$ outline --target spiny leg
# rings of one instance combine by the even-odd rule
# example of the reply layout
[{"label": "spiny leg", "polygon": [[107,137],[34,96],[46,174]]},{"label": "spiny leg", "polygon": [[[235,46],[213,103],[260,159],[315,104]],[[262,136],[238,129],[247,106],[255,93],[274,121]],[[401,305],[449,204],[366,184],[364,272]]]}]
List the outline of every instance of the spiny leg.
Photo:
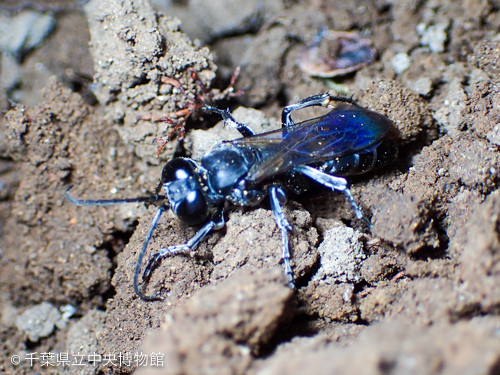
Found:
[{"label": "spiny leg", "polygon": [[293,167],[294,171],[299,172],[309,177],[319,183],[331,189],[343,192],[346,196],[351,204],[357,218],[363,221],[371,228],[371,223],[363,214],[361,210],[355,201],[347,185],[347,181],[343,178],[330,175],[320,171],[312,167],[306,166],[299,166],[297,167]]},{"label": "spiny leg", "polygon": [[[170,246],[167,248],[161,248],[158,253],[154,254],[149,261],[145,269],[142,277],[143,283],[147,283],[151,276],[152,272],[164,258],[182,253],[188,253],[198,245],[205,237],[209,233],[213,230],[218,230],[223,228],[225,224],[223,206],[220,206],[213,214],[211,220],[200,229],[186,244]],[[155,293],[154,298],[148,297],[148,299],[160,299],[160,297]]]},{"label": "spiny leg", "polygon": [[284,108],[282,112],[282,127],[288,127],[296,125],[291,117],[291,112],[295,110],[299,110],[307,107],[314,106],[319,106],[328,107],[331,101],[337,101],[344,102],[356,105],[356,104],[352,98],[331,95],[330,93],[325,93],[308,97],[304,99],[297,103],[289,105]]},{"label": "spiny leg", "polygon": [[242,137],[248,137],[256,134],[251,128],[244,124],[237,122],[233,117],[228,109],[224,111],[215,107],[205,105],[204,110],[216,113],[220,115],[223,119],[225,124],[226,125],[239,131]]},{"label": "spiny leg", "polygon": [[281,230],[282,238],[282,257],[284,265],[284,269],[289,285],[293,290],[295,287],[290,261],[290,256],[288,236],[288,232],[292,230],[292,227],[287,220],[284,214],[281,204],[286,203],[286,195],[284,189],[279,186],[272,186],[269,191],[271,206],[277,226]]}]

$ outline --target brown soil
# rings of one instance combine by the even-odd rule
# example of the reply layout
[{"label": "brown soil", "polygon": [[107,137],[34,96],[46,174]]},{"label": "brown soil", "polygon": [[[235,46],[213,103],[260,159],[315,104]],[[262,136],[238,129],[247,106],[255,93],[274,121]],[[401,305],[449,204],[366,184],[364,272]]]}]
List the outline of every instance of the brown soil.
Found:
[{"label": "brown soil", "polygon": [[[115,374],[130,372],[172,374],[500,374],[500,196],[497,190],[500,170],[500,41],[500,3],[493,1],[311,1],[307,2],[194,0],[156,11],[146,0],[93,2],[80,6],[69,2],[26,2],[3,6],[12,14],[26,8],[55,11],[58,26],[49,38],[22,60],[22,69],[33,81],[23,81],[25,103],[11,106],[2,92],[1,107],[12,106],[1,122],[0,158],[0,372],[10,374],[52,373]],[[180,152],[198,158],[218,140],[238,136],[198,110],[189,117],[185,142],[170,141],[158,159],[153,138],[168,135],[173,125],[149,120],[181,109],[203,92],[193,77],[193,71],[207,87],[221,85],[211,93],[218,99],[237,65],[242,66],[236,89],[246,88],[243,96],[216,104],[259,108],[263,112],[240,108],[234,116],[260,132],[276,127],[282,106],[329,89],[333,81],[311,79],[296,66],[305,45],[324,27],[344,31],[357,30],[377,48],[378,60],[355,73],[335,78],[361,105],[387,115],[395,124],[391,138],[399,147],[399,159],[386,169],[351,179],[352,192],[373,225],[370,233],[356,218],[342,195],[319,190],[288,202],[284,211],[294,228],[290,241],[297,293],[286,287],[281,264],[281,236],[269,207],[228,209],[226,229],[210,234],[193,255],[167,258],[155,269],[145,291],[158,292],[166,299],[147,303],[136,296],[132,284],[137,258],[156,210],[155,205],[129,204],[101,207],[79,207],[65,200],[64,190],[73,183],[72,196],[91,199],[124,198],[153,193],[164,162]],[[184,243],[200,228],[182,225],[171,212],[164,213],[147,251],[147,258],[162,247]],[[35,353],[86,355],[85,366],[50,367],[37,360],[32,368],[25,356]],[[138,353],[161,353],[163,366],[143,366],[117,358]],[[402,52],[410,57],[410,66],[398,75],[392,59]],[[437,41],[445,34],[442,52],[428,45],[417,30]],[[261,27],[244,27],[256,12],[260,14]],[[30,74],[40,62],[54,75]],[[76,77],[94,76],[95,83],[74,84]],[[87,362],[93,352],[114,361]],[[305,118],[320,112],[308,108],[295,116]],[[164,81],[162,77],[175,78],[184,90]],[[68,304],[75,309],[74,315],[61,313]],[[21,357],[19,365],[10,363],[15,354]]]}]

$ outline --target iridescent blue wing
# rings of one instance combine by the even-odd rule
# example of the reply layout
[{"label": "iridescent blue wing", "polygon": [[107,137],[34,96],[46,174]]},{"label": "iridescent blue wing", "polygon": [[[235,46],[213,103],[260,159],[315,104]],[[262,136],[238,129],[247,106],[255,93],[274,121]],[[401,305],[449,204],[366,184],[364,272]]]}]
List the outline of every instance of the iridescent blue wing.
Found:
[{"label": "iridescent blue wing", "polygon": [[383,115],[355,105],[341,104],[324,116],[299,123],[292,127],[277,130],[231,141],[228,143],[261,149],[263,157],[261,161],[253,165],[247,177],[248,181],[259,182],[271,176],[285,172],[294,166],[311,164],[321,162],[345,155],[355,153],[375,145],[384,138],[392,126],[392,122]]}]

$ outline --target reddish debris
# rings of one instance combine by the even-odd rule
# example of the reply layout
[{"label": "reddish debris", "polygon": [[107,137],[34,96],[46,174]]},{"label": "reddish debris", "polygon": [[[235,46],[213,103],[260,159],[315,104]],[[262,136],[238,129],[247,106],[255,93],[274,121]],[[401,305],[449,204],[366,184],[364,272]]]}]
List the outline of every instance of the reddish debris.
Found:
[{"label": "reddish debris", "polygon": [[[148,115],[140,116],[140,120],[161,121],[174,125],[172,130],[167,137],[154,138],[154,142],[159,144],[156,156],[159,156],[163,148],[176,132],[180,132],[179,140],[182,140],[185,134],[185,124],[189,116],[194,112],[204,107],[206,102],[211,102],[242,95],[244,90],[234,91],[234,84],[240,72],[240,67],[237,67],[232,75],[229,86],[225,90],[221,92],[217,90],[208,90],[206,86],[200,81],[196,72],[191,70],[191,77],[199,86],[204,95],[197,95],[195,98],[188,101],[184,108],[177,111],[168,113],[158,118],[154,118]],[[178,80],[168,77],[162,77],[161,82],[170,84],[180,90],[182,94],[186,94],[185,90]]]}]

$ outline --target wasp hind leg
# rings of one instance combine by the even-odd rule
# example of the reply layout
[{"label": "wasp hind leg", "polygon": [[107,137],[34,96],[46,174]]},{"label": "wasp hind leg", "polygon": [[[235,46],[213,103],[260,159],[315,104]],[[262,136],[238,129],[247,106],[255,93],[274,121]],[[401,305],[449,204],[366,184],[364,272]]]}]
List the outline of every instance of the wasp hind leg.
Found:
[{"label": "wasp hind leg", "polygon": [[371,228],[371,224],[369,220],[365,217],[362,211],[354,199],[347,185],[347,181],[343,178],[330,175],[326,173],[320,171],[312,167],[306,166],[297,166],[299,167],[294,167],[294,171],[301,173],[305,175],[326,187],[337,191],[343,192],[349,201],[353,209],[358,220],[360,220],[367,224],[368,227]]},{"label": "wasp hind leg", "polygon": [[272,186],[269,191],[272,211],[274,215],[277,227],[281,230],[282,238],[282,257],[284,265],[284,271],[287,278],[290,288],[295,289],[294,280],[290,260],[290,256],[288,234],[292,229],[292,227],[285,216],[282,208],[282,204],[286,203],[286,195],[284,189],[278,186]]}]

